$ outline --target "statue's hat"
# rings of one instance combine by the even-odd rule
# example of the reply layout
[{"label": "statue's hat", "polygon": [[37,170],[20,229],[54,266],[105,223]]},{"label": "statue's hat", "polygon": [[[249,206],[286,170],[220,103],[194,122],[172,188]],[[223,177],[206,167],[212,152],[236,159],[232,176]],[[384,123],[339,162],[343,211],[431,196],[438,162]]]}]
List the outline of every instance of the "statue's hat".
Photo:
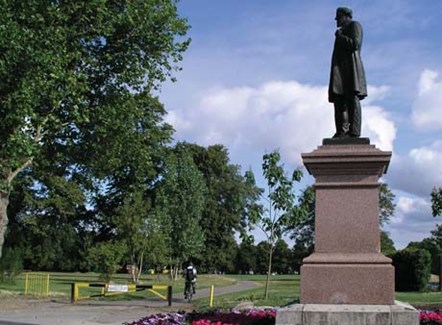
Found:
[{"label": "statue's hat", "polygon": [[352,10],[350,8],[346,7],[338,7],[336,11],[336,17],[340,16],[341,15],[350,16],[348,17],[352,18]]}]

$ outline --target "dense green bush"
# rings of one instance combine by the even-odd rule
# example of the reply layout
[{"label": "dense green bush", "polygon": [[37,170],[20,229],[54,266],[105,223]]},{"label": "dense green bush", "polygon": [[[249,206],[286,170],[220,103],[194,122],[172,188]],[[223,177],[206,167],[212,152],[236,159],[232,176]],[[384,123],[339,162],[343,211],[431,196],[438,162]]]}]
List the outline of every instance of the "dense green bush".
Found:
[{"label": "dense green bush", "polygon": [[23,270],[23,263],[21,251],[18,249],[5,248],[3,252],[2,258],[0,258],[0,282],[4,282],[13,281],[15,277],[19,275]]},{"label": "dense green bush", "polygon": [[398,251],[392,256],[393,264],[395,268],[395,281],[396,291],[422,291],[427,289],[431,274],[431,255],[427,250],[411,248],[408,248],[403,250]]}]

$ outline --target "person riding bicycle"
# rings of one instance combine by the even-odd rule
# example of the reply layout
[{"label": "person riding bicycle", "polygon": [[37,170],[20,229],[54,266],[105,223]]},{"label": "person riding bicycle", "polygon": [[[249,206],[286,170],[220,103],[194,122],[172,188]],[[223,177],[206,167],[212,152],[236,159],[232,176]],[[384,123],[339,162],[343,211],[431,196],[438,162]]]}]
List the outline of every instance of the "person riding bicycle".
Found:
[{"label": "person riding bicycle", "polygon": [[192,262],[190,262],[187,268],[183,271],[183,275],[185,279],[185,286],[184,291],[185,299],[187,299],[187,294],[188,290],[192,289],[192,293],[195,294],[195,288],[197,275],[197,271],[195,267],[193,266]]}]

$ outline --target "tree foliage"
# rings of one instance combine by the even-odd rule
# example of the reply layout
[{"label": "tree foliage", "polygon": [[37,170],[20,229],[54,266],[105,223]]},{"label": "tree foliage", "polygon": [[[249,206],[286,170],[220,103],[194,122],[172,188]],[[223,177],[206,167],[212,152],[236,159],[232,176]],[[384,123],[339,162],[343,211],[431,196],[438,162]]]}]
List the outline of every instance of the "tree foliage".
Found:
[{"label": "tree foliage", "polygon": [[249,240],[245,240],[239,245],[236,259],[236,263],[235,271],[238,273],[242,273],[257,272],[257,249],[255,245]]},{"label": "tree foliage", "polygon": [[386,255],[389,256],[390,256],[396,252],[396,248],[395,248],[393,240],[389,237],[389,234],[385,231],[381,230],[380,236],[380,240],[381,252]]},{"label": "tree foliage", "polygon": [[402,250],[398,251],[392,256],[393,264],[395,268],[395,287],[397,291],[423,291],[427,288],[431,273],[431,258],[428,252],[429,251],[412,248]]},{"label": "tree foliage", "polygon": [[[163,108],[152,95],[152,91],[159,88],[161,82],[172,76],[189,41],[183,38],[188,28],[187,22],[177,15],[176,0],[162,1],[153,0],[117,1],[68,1],[4,0],[2,4],[2,14],[0,18],[0,190],[0,252],[7,223],[7,210],[14,178],[31,165],[44,165],[47,159],[61,164],[66,163],[57,156],[63,152],[76,159],[65,165],[67,175],[74,178],[79,171],[92,173],[96,177],[104,177],[124,159],[137,159],[148,164],[153,163],[150,155],[128,155],[135,150],[125,147],[135,139],[146,144],[155,141],[139,130],[147,129],[152,124],[158,125],[158,120],[164,113]],[[124,176],[140,177],[136,171],[123,169]],[[112,181],[118,181],[118,173]]]},{"label": "tree foliage", "polygon": [[161,225],[161,231],[166,234],[166,240],[165,244],[168,249],[168,253],[171,265],[174,266],[175,276],[182,265],[182,263],[190,259],[199,257],[203,249],[204,239],[204,234],[200,224],[206,199],[206,188],[203,177],[194,162],[190,153],[185,146],[178,144],[174,150],[170,152],[166,159],[161,181],[157,188],[155,203],[156,212]]},{"label": "tree foliage", "polygon": [[442,188],[440,187],[438,188],[434,187],[431,193],[432,210],[432,214],[434,217],[442,215]]},{"label": "tree foliage", "polygon": [[227,149],[222,145],[211,145],[206,148],[195,144],[182,143],[191,153],[198,170],[202,173],[207,190],[206,201],[200,224],[204,232],[205,239],[204,244],[204,258],[201,262],[201,270],[209,272],[226,272],[233,271],[235,264],[235,252],[237,247],[235,235],[238,231],[244,233],[247,206],[254,201],[253,194],[257,185],[248,183],[246,179],[241,175],[240,166],[231,164]]}]

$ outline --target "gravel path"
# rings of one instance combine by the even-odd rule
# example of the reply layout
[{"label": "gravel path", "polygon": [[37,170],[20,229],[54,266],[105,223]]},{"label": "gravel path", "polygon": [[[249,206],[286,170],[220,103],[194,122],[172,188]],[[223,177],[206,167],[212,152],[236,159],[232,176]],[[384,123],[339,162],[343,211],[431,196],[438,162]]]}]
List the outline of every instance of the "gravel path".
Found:
[{"label": "gravel path", "polygon": [[[167,302],[155,298],[141,300],[129,301],[81,301],[76,304],[71,304],[65,301],[59,301],[53,300],[49,301],[33,300],[17,300],[14,304],[9,300],[0,299],[0,325],[97,325],[101,324],[120,325],[126,321],[134,321],[151,314],[162,312],[168,312],[180,310],[184,310],[188,311],[192,310],[192,305],[183,299],[182,295],[175,294],[173,298],[171,307],[167,307]],[[242,281],[233,286],[215,288],[215,301],[217,296],[230,293],[244,291],[258,287],[257,283],[249,281]],[[209,298],[209,288],[198,290],[193,299]]]}]

